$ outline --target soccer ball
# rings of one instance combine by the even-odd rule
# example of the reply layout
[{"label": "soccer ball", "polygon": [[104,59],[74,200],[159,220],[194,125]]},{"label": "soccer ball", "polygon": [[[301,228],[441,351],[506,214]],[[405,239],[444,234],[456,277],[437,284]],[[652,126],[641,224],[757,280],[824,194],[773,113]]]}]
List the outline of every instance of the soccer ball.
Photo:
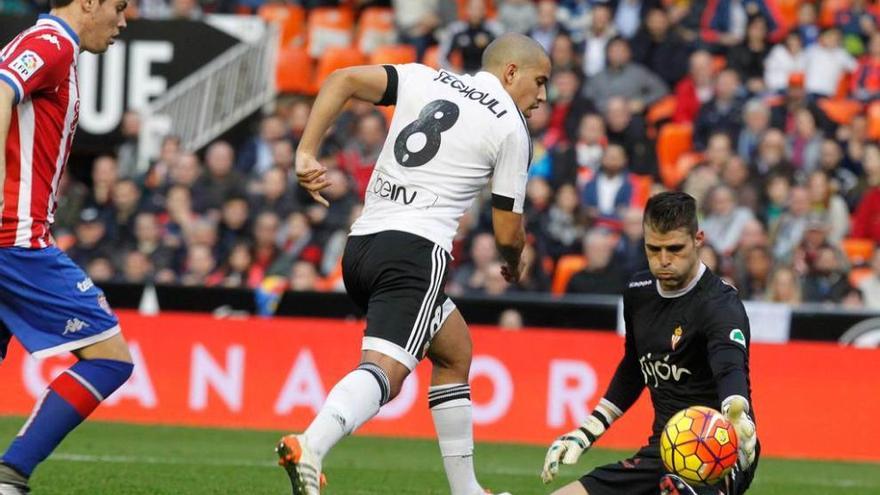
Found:
[{"label": "soccer ball", "polygon": [[663,464],[668,471],[677,475],[689,483],[697,485],[712,485],[723,479],[735,465],[737,458],[737,437],[732,424],[719,412],[709,407],[695,406],[678,412],[668,421],[661,435],[660,451]]}]

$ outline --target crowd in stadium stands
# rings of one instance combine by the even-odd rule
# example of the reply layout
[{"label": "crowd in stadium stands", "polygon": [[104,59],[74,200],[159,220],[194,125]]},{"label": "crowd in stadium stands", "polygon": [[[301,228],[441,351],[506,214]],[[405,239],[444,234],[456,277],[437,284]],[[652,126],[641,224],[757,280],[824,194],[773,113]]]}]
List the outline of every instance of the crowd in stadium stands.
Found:
[{"label": "crowd in stadium stands", "polygon": [[[498,0],[494,1],[397,0],[368,2],[307,1],[288,3],[308,15],[316,8],[337,7],[361,13],[372,7],[393,7],[396,41],[416,48],[416,59],[465,73],[479,69],[481,51],[499,32],[518,31],[534,37],[550,52],[553,64],[548,103],[527,121],[535,145],[527,193],[527,255],[534,263],[519,288],[504,282],[492,234],[490,209],[484,196],[465,216],[453,248],[454,263],[448,293],[497,295],[515,291],[619,294],[631,273],[647,267],[642,245],[641,211],[649,195],[664,188],[681,189],[697,198],[707,242],[701,253],[704,263],[738,287],[743,299],[798,304],[804,302],[832,303],[852,308],[880,308],[880,186],[880,6],[863,0],[724,0],[708,2],[692,0]],[[388,114],[367,103],[350,104],[321,149],[320,160],[330,169],[329,210],[314,204],[295,183],[294,153],[315,91],[279,96],[275,113],[263,118],[251,139],[236,147],[218,140],[199,153],[184,151],[172,135],[164,140],[159,157],[144,175],[135,165],[138,114],[126,113],[117,154],[95,159],[90,184],[65,181],[56,224],[57,240],[96,282],[110,280],[256,288],[269,276],[282,278],[292,290],[342,290],[339,262],[349,225],[359,214],[372,169],[386,136]],[[197,18],[201,12],[261,13],[261,0],[198,2],[191,0],[141,0],[130,7],[144,18]],[[16,0],[2,0],[3,9],[16,9]]]}]

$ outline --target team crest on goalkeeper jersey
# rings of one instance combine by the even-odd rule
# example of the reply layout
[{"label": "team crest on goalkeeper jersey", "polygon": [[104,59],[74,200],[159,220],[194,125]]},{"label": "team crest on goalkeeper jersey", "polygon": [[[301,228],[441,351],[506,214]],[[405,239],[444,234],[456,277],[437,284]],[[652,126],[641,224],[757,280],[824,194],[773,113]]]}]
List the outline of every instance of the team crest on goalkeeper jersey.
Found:
[{"label": "team crest on goalkeeper jersey", "polygon": [[675,329],[671,338],[671,346],[673,351],[675,350],[682,337],[683,331],[682,327],[679,324]]}]

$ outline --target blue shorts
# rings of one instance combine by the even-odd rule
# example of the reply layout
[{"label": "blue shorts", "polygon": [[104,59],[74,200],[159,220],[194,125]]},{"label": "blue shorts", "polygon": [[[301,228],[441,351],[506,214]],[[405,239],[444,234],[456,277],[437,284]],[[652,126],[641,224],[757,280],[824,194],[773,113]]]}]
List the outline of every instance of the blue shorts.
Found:
[{"label": "blue shorts", "polygon": [[120,332],[119,321],[110,308],[102,291],[96,287],[88,276],[65,254],[54,245],[43,249],[0,248],[0,360],[5,356],[10,336],[14,335],[35,358],[42,358],[84,347],[109,338]]}]

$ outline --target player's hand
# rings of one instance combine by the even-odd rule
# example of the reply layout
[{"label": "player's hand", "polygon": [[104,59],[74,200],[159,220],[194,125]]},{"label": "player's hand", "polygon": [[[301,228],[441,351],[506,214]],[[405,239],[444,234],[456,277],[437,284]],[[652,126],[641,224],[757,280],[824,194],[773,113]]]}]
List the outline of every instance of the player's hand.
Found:
[{"label": "player's hand", "polygon": [[501,274],[508,283],[515,284],[519,282],[527,271],[528,267],[527,261],[523,258],[521,258],[516,269],[512,269],[509,264],[505,263],[501,268]]},{"label": "player's hand", "polygon": [[298,182],[304,188],[308,191],[313,199],[324,206],[329,208],[329,202],[318,192],[331,185],[326,176],[327,169],[312,155],[305,153],[297,152],[295,168]]},{"label": "player's hand", "polygon": [[755,425],[749,415],[749,403],[744,397],[737,395],[726,398],[722,405],[722,412],[727,419],[731,422],[737,434],[738,446],[738,464],[741,469],[745,470],[755,461],[755,451],[757,439]]},{"label": "player's hand", "polygon": [[575,464],[583,453],[590,448],[595,441],[607,430],[600,420],[593,415],[589,415],[579,428],[571,431],[557,438],[551,445],[546,455],[541,476],[544,483],[550,483],[558,473],[560,464]]}]

